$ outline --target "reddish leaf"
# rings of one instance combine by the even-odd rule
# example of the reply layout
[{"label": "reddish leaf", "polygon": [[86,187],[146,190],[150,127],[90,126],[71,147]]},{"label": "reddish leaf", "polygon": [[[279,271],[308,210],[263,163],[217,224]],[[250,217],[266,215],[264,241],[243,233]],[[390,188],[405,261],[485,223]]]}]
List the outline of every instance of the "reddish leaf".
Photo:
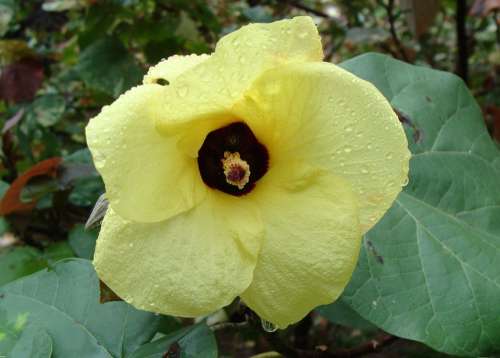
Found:
[{"label": "reddish leaf", "polygon": [[3,68],[0,78],[0,99],[6,100],[8,102],[14,103],[33,100],[36,93],[42,83],[44,74],[43,71],[43,66],[38,61],[25,59],[17,63],[11,64]]},{"label": "reddish leaf", "polygon": [[477,16],[482,17],[488,16],[490,13],[495,11],[500,10],[500,0],[476,0],[470,10],[469,14],[473,16]]},{"label": "reddish leaf", "polygon": [[56,177],[57,170],[62,160],[60,157],[54,157],[38,163],[31,168],[16,179],[11,185],[0,202],[0,215],[5,215],[17,212],[29,211],[35,207],[36,203],[35,201],[27,203],[21,202],[20,199],[21,192],[30,179],[41,176],[45,176]]}]

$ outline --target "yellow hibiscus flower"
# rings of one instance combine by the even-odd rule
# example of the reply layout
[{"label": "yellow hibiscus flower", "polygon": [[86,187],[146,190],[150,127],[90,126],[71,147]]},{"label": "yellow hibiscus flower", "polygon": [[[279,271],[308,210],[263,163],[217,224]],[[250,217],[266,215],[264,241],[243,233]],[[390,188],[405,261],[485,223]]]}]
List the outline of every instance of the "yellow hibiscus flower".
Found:
[{"label": "yellow hibiscus flower", "polygon": [[334,301],[345,287],[356,264],[362,235],[383,216],[407,180],[409,154],[404,131],[390,105],[372,85],[330,63],[323,62],[321,41],[315,26],[308,16],[266,24],[250,24],[222,38],[211,55],[172,56],[150,69],[143,84],[128,91],[89,122],[86,130],[88,143],[97,168],[103,177],[110,206],[103,222],[93,262],[100,278],[123,299],[138,308],[170,315],[192,317],[207,314],[228,304],[238,296],[262,318],[282,328],[299,320],[314,307]]}]

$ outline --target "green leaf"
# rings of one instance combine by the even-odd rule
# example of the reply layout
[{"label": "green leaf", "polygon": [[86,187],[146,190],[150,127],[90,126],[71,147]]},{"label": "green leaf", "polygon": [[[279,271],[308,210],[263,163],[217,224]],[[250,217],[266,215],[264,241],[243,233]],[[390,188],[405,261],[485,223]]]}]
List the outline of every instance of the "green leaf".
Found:
[{"label": "green leaf", "polygon": [[65,110],[66,106],[64,97],[54,94],[48,94],[37,98],[33,104],[33,115],[35,115],[36,121],[45,127],[51,126],[57,123],[61,118]]},{"label": "green leaf", "polygon": [[79,179],[74,182],[74,187],[69,196],[69,202],[74,205],[79,206],[86,207],[90,207],[97,201],[99,197],[104,191],[104,185],[101,177],[88,177]]},{"label": "green leaf", "polygon": [[[7,231],[9,227],[8,223],[5,219],[4,217],[0,217],[0,235],[4,234]],[[3,197],[5,193],[8,189],[9,188],[9,184],[5,182],[0,180],[0,198],[4,198]]]},{"label": "green leaf", "polygon": [[0,357],[13,357],[50,358],[52,354],[52,339],[44,329],[39,324],[32,324],[26,325],[27,315],[23,314],[18,315],[14,321],[8,322],[6,312],[0,310]]},{"label": "green leaf", "polygon": [[452,74],[406,64],[382,55],[369,54],[348,61],[341,66],[357,75],[373,83],[400,113],[413,155],[410,164],[410,181],[383,219],[364,237],[364,245],[357,268],[343,298],[361,316],[393,334],[422,342],[440,351],[452,354],[472,356],[487,355],[500,351],[500,201],[500,154],[485,128],[480,109],[462,81]]},{"label": "green leaf", "polygon": [[47,267],[46,262],[41,256],[40,252],[36,249],[32,247],[15,247],[13,248],[5,249],[0,252],[0,286],[24,276],[26,276],[32,273]]},{"label": "green leaf", "polygon": [[97,234],[96,230],[85,230],[84,225],[78,224],[70,231],[68,240],[70,245],[77,256],[83,258],[91,260],[93,257],[97,238]]},{"label": "green leaf", "polygon": [[204,322],[193,326],[184,328],[154,341],[144,345],[134,352],[131,358],[162,358],[169,350],[173,353],[180,353],[179,357],[186,358],[216,358],[218,354],[217,344],[213,333]]},{"label": "green leaf", "polygon": [[45,270],[6,285],[0,289],[0,309],[7,313],[6,321],[13,321],[20,315],[26,315],[26,324],[37,324],[47,331],[53,340],[53,357],[120,357],[129,355],[141,345],[150,340],[156,331],[158,319],[154,314],[139,311],[124,302],[109,302],[105,304],[99,304],[99,281],[91,264],[88,260],[74,259],[58,263],[49,271]]},{"label": "green leaf", "polygon": [[0,0],[0,37],[5,35],[5,34],[8,30],[9,24],[13,17],[15,13],[15,4],[14,0]]},{"label": "green leaf", "polygon": [[99,40],[93,43],[84,50],[80,55],[76,69],[85,83],[92,88],[106,93],[116,97],[131,87],[139,83],[143,75],[143,71],[137,64],[133,57],[118,39],[112,37],[108,37]]},{"label": "green leaf", "polygon": [[351,307],[341,300],[337,300],[337,301],[331,304],[318,307],[316,310],[320,315],[326,318],[333,323],[347,327],[349,327],[366,330],[373,330],[377,328],[374,325],[364,319],[355,311]]},{"label": "green leaf", "polygon": [[65,242],[53,244],[46,248],[45,251],[41,251],[33,247],[26,246],[22,247],[12,247],[0,251],[0,286],[48,267],[49,266],[59,260],[73,256],[73,254],[71,250]]},{"label": "green leaf", "polygon": [[92,157],[89,149],[87,148],[82,148],[64,157],[64,163],[69,164],[91,164],[92,162]]},{"label": "green leaf", "polygon": [[268,23],[272,21],[273,21],[272,11],[267,7],[259,5],[255,5],[257,6],[248,7],[244,7],[242,11],[242,13],[249,21],[259,23]]},{"label": "green leaf", "polygon": [[42,10],[49,12],[58,12],[70,10],[74,10],[82,8],[88,5],[88,2],[84,0],[46,0],[42,5]]},{"label": "green leaf", "polygon": [[[73,188],[69,196],[69,202],[74,205],[88,207],[93,205],[104,191],[104,185],[102,179],[98,174],[93,165],[92,158],[89,150],[86,148],[77,151],[69,155],[64,158],[64,166],[71,170],[67,172],[67,176],[71,181]],[[85,167],[85,163],[91,166],[92,171]],[[77,165],[73,167],[73,169],[71,165]]]},{"label": "green leaf", "polygon": [[42,256],[47,262],[48,266],[52,265],[61,260],[74,257],[74,253],[70,245],[66,242],[58,242],[50,245],[44,249]]},{"label": "green leaf", "polygon": [[385,42],[390,36],[389,32],[384,29],[380,28],[372,28],[354,27],[347,30],[346,35],[346,41],[353,44],[357,45],[366,44],[372,44],[376,43]]}]

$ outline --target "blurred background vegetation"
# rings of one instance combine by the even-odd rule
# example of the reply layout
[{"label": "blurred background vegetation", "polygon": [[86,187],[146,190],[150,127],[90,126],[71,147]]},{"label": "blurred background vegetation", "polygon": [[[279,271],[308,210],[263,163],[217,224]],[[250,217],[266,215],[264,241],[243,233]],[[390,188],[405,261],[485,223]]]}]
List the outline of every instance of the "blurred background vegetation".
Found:
[{"label": "blurred background vegetation", "polygon": [[[337,63],[368,51],[383,52],[405,61],[456,73],[465,80],[482,107],[488,128],[495,139],[500,140],[500,0],[351,0],[250,0],[246,1],[202,0],[0,0],[0,158],[0,193],[3,197],[0,203],[0,285],[49,266],[58,259],[72,256],[92,258],[97,230],[84,230],[83,226],[95,202],[104,191],[103,183],[93,167],[85,142],[84,129],[89,119],[129,88],[139,83],[147,69],[162,59],[175,54],[210,53],[220,37],[249,22],[268,22],[297,15],[312,15],[322,35],[326,61]],[[391,356],[431,356],[430,352],[420,345],[399,339],[395,342],[365,322],[345,311],[332,312],[327,309],[316,312],[285,334],[299,349],[325,345],[339,346],[339,356],[370,355]],[[244,357],[273,348],[274,341],[262,336],[262,332],[221,329],[218,333],[221,355]],[[381,346],[370,343],[376,336]]]}]

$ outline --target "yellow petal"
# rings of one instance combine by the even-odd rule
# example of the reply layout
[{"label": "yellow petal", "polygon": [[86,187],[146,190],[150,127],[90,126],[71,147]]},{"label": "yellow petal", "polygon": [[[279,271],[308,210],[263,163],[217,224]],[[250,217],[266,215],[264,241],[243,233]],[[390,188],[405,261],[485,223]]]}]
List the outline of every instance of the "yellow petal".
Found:
[{"label": "yellow petal", "polygon": [[307,185],[290,188],[283,188],[279,179],[284,177],[277,166],[265,176],[262,183],[255,189],[261,191],[254,196],[260,205],[265,228],[265,237],[251,285],[241,296],[246,304],[262,318],[282,328],[300,320],[311,310],[317,306],[331,302],[339,296],[348,282],[357,261],[361,238],[355,197],[351,192],[349,184],[340,178],[317,170],[309,176]]},{"label": "yellow petal", "polygon": [[297,17],[290,20],[283,20],[268,24],[254,24],[248,25],[224,37],[219,41],[213,54],[207,60],[178,76],[168,88],[168,94],[165,98],[163,112],[158,124],[159,128],[166,133],[172,133],[182,129],[186,129],[185,124],[193,120],[219,118],[225,114],[232,106],[235,100],[239,99],[250,84],[264,71],[287,63],[313,61],[321,61],[323,56],[320,37],[314,24],[310,17]]},{"label": "yellow petal", "polygon": [[167,59],[163,60],[156,65],[149,68],[148,72],[145,76],[143,82],[145,84],[152,84],[156,83],[161,79],[168,81],[170,83],[182,73],[206,60],[210,56],[205,54],[199,55],[192,54],[192,55],[183,56],[177,55],[172,56]]},{"label": "yellow petal", "polygon": [[142,85],[134,88],[119,97],[112,105],[104,107],[99,115],[91,119],[86,129],[87,142],[93,156],[96,167],[102,176],[106,187],[106,195],[112,208],[122,217],[141,222],[153,222],[163,220],[191,208],[203,198],[206,192],[205,186],[200,178],[196,160],[185,155],[177,149],[177,138],[161,136],[155,126],[155,120],[160,112],[160,102],[165,93],[164,87],[157,85]]},{"label": "yellow petal", "polygon": [[122,298],[138,308],[159,313],[187,317],[192,317],[207,314],[226,305],[247,288],[251,281],[263,233],[263,228],[259,212],[251,202],[219,193],[211,192],[207,199],[191,210],[163,222],[142,224],[125,221],[112,210],[106,216],[97,242],[94,265],[101,280]]},{"label": "yellow petal", "polygon": [[326,168],[336,175],[344,178],[350,183],[358,197],[361,224],[363,233],[372,227],[384,214],[407,181],[409,153],[403,128],[389,103],[373,85],[332,64],[326,63],[307,63],[286,65],[263,74],[246,94],[245,100],[234,106],[234,113],[245,119],[256,135],[269,148],[271,164],[293,160],[302,160],[310,165]]}]

